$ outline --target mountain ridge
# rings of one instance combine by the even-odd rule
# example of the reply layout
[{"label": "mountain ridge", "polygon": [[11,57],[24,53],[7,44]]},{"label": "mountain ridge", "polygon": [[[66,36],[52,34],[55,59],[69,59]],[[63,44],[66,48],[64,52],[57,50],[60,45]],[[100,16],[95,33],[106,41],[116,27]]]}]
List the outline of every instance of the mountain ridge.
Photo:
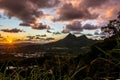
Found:
[{"label": "mountain ridge", "polygon": [[84,35],[77,37],[74,35],[70,33],[66,36],[66,37],[62,39],[55,42],[49,43],[50,46],[65,47],[82,47],[86,46],[91,45],[97,42],[97,40],[88,39],[85,35]]}]

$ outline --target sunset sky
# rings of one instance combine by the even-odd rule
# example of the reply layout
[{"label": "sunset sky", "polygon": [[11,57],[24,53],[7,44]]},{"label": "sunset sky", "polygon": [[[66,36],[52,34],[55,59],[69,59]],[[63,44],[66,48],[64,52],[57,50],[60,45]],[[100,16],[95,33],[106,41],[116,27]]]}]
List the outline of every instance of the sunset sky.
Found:
[{"label": "sunset sky", "polygon": [[120,0],[0,0],[0,41],[8,41],[12,40],[17,41],[31,41],[40,42],[53,41],[58,40],[64,37],[69,33],[78,34],[84,34],[94,36],[96,32],[97,33],[101,36],[100,27],[105,25],[109,22],[107,21],[116,18],[117,13],[120,11]]}]

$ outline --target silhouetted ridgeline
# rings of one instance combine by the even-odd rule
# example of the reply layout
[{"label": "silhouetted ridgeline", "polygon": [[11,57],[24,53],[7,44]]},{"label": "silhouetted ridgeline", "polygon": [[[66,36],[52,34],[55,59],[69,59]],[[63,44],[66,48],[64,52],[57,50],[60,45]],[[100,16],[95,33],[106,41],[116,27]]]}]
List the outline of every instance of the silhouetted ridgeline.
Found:
[{"label": "silhouetted ridgeline", "polygon": [[85,35],[84,35],[77,37],[74,35],[70,33],[65,37],[65,38],[55,42],[47,44],[49,46],[63,47],[73,48],[74,47],[80,47],[78,48],[82,47],[89,46],[97,42],[97,40],[88,39]]}]

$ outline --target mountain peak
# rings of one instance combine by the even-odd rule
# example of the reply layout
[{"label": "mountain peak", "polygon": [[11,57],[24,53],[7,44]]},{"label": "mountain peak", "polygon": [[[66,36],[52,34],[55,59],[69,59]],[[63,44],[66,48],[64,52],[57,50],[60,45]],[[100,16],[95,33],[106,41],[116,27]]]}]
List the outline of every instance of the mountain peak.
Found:
[{"label": "mountain peak", "polygon": [[63,39],[76,39],[76,36],[70,33]]},{"label": "mountain peak", "polygon": [[81,37],[76,37],[76,36],[70,33],[65,37],[65,38],[58,41],[54,43],[55,46],[68,47],[82,47],[87,46],[96,42],[96,41],[89,39],[84,35],[80,36]]},{"label": "mountain peak", "polygon": [[81,35],[83,36],[79,36],[78,38],[89,39],[85,36],[87,35]]}]

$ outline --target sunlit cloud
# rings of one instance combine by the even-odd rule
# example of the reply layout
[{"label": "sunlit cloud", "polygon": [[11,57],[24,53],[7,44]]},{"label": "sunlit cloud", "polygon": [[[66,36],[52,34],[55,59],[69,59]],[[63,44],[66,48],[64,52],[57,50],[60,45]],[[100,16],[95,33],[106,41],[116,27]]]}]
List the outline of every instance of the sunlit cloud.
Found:
[{"label": "sunlit cloud", "polygon": [[[19,20],[18,25],[14,25],[16,27],[16,30],[12,29],[13,27],[6,29],[5,27],[8,26],[7,23],[0,23],[1,27],[3,27],[1,30],[2,32],[11,33],[15,33],[24,32],[23,31],[18,29],[18,27],[21,27],[26,26],[22,29],[26,29],[26,35],[30,34],[28,33],[34,34],[34,32],[35,31],[36,31],[35,33],[37,34],[37,30],[41,32],[38,33],[43,33],[42,30],[46,34],[52,35],[53,34],[56,36],[66,34],[71,32],[75,32],[75,34],[79,34],[80,33],[85,31],[83,30],[87,30],[89,31],[98,29],[102,26],[104,26],[108,23],[108,19],[109,20],[116,18],[117,13],[120,11],[120,4],[119,6],[120,0],[91,0],[93,1],[87,0],[18,0],[20,1],[12,0],[0,0],[0,14],[3,14],[0,17],[6,16],[8,17],[6,21],[9,19],[13,20],[13,18],[17,18],[18,22]],[[27,28],[31,28],[28,30],[34,31],[30,33],[27,29]],[[2,17],[0,20],[1,20],[5,21]],[[50,29],[54,28],[55,30],[53,31]],[[13,23],[11,24],[8,22],[11,26],[12,25],[14,24]],[[30,37],[31,40],[34,37]],[[84,22],[84,26],[83,24]],[[3,25],[4,24],[6,25]]]},{"label": "sunlit cloud", "polygon": [[19,24],[21,25],[26,24],[28,25],[26,26],[31,26],[32,28],[34,24],[34,26],[39,25],[39,21],[42,15],[44,15],[43,11],[39,9],[44,8],[53,7],[57,5],[59,2],[59,0],[36,0],[38,1],[30,0],[23,0],[15,2],[17,1],[15,0],[8,0],[10,1],[6,0],[0,0],[0,9],[2,9],[7,16],[11,18],[11,17],[15,17],[21,20],[23,22]]}]

